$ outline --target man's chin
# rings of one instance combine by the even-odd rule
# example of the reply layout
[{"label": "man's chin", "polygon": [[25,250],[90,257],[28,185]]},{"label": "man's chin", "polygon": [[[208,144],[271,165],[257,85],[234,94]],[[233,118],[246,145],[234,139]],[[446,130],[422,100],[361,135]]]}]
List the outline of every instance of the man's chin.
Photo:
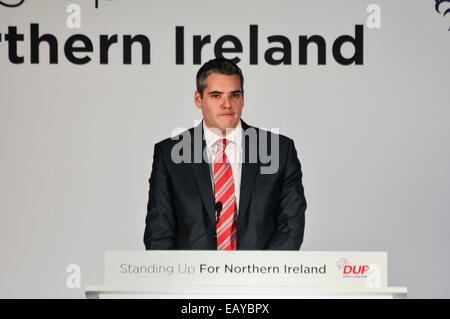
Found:
[{"label": "man's chin", "polygon": [[208,125],[208,128],[218,135],[222,135],[228,133],[234,129],[235,129],[239,122],[239,119],[237,120],[233,118],[228,119],[224,119],[222,115],[221,117],[222,118],[210,127]]},{"label": "man's chin", "polygon": [[233,122],[228,123],[225,125],[221,126],[222,133],[223,132],[227,132],[227,131],[229,132],[235,129],[237,125],[237,123],[233,121]]},{"label": "man's chin", "polygon": [[230,116],[222,116],[220,123],[220,127],[226,129],[234,129],[237,125],[239,121],[240,120],[236,120],[234,117]]}]

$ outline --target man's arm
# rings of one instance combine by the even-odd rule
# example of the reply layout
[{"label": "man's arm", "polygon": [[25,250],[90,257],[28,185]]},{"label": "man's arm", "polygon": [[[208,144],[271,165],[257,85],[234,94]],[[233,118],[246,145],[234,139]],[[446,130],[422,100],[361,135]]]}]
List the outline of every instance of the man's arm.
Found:
[{"label": "man's arm", "polygon": [[175,249],[175,221],[174,212],[171,201],[171,196],[169,179],[167,175],[167,170],[161,152],[160,147],[157,143],[154,150],[152,171],[149,182],[150,186],[149,193],[149,199],[147,209],[146,225],[144,235],[144,243],[147,250],[154,249]]},{"label": "man's arm", "polygon": [[305,221],[305,213],[307,205],[302,184],[302,176],[301,167],[293,141],[289,140],[287,156],[288,156],[284,170],[283,182],[278,203],[278,210],[276,218],[276,228],[270,240],[265,249],[270,250],[299,250],[303,240]]}]

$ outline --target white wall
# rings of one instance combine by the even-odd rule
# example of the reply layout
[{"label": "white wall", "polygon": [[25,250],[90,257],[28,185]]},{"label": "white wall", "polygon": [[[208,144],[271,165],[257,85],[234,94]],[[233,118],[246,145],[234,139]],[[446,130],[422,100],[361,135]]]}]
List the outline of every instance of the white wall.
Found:
[{"label": "white wall", "polygon": [[[389,286],[407,286],[412,298],[450,297],[450,278],[446,273],[450,266],[449,242],[450,204],[448,193],[450,186],[450,111],[448,99],[448,77],[450,64],[449,19],[434,11],[434,1],[405,0],[399,1],[374,0],[284,1],[150,1],[100,0],[98,9],[88,0],[60,1],[27,1],[18,8],[0,7],[0,209],[0,298],[40,297],[84,298],[83,290],[66,288],[66,266],[73,263],[81,265],[83,285],[103,284],[103,254],[105,250],[144,250],[142,240],[154,143],[168,136],[177,127],[190,127],[202,116],[194,106],[195,74],[200,66],[192,64],[192,35],[210,35],[213,41],[226,34],[235,35],[242,41],[244,52],[239,55],[245,78],[245,103],[243,119],[251,125],[277,129],[294,139],[303,168],[305,190],[309,206],[303,250],[387,251],[389,255]],[[373,2],[381,7],[381,29],[364,28],[364,64],[344,66],[335,62],[331,53],[332,42],[340,35],[354,35],[354,25],[366,23],[366,7]],[[138,49],[133,56],[133,65],[123,65],[121,43],[111,47],[109,65],[99,65],[98,40],[100,34],[144,34],[151,40],[151,65],[141,65]],[[30,23],[39,23],[40,33],[53,33],[59,41],[59,64],[49,64],[47,44],[42,44],[40,64],[30,64]],[[75,32],[88,35],[95,45],[91,63],[83,65],[73,65],[64,57],[64,41]],[[264,51],[270,47],[266,38],[277,33],[289,37],[292,43],[292,65],[271,66],[264,62]],[[322,35],[327,41],[327,64],[318,66],[312,45],[308,65],[298,65],[298,35]],[[4,38],[9,26],[16,26],[26,39],[18,44],[18,54],[24,56],[24,64],[12,64],[8,58],[8,44]],[[259,65],[249,65],[249,24],[257,24],[259,28]],[[178,24],[185,27],[185,65],[175,65],[175,28]],[[66,8],[71,2],[81,6],[81,29],[68,29]],[[203,62],[213,57],[212,44],[204,48]],[[347,45],[343,52],[349,56],[353,51]]]}]

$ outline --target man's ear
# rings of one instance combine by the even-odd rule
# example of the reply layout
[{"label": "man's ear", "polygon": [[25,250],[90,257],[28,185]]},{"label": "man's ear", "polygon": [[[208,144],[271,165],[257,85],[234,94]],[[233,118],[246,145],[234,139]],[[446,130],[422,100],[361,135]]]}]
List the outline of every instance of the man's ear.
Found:
[{"label": "man's ear", "polygon": [[195,91],[194,97],[194,101],[196,105],[199,109],[201,109],[201,105],[202,97],[200,93],[201,92]]}]

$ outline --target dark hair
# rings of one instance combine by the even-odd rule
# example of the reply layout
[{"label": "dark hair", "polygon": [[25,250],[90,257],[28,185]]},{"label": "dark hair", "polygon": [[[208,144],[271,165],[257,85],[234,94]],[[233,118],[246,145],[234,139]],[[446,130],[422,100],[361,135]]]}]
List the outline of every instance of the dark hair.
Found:
[{"label": "dark hair", "polygon": [[201,97],[203,97],[203,92],[206,87],[206,80],[209,75],[213,73],[217,73],[225,75],[239,75],[240,81],[241,90],[243,93],[243,88],[244,80],[242,72],[240,68],[233,62],[229,60],[222,58],[217,58],[208,61],[201,67],[197,73],[196,80],[197,90],[200,94]]}]

